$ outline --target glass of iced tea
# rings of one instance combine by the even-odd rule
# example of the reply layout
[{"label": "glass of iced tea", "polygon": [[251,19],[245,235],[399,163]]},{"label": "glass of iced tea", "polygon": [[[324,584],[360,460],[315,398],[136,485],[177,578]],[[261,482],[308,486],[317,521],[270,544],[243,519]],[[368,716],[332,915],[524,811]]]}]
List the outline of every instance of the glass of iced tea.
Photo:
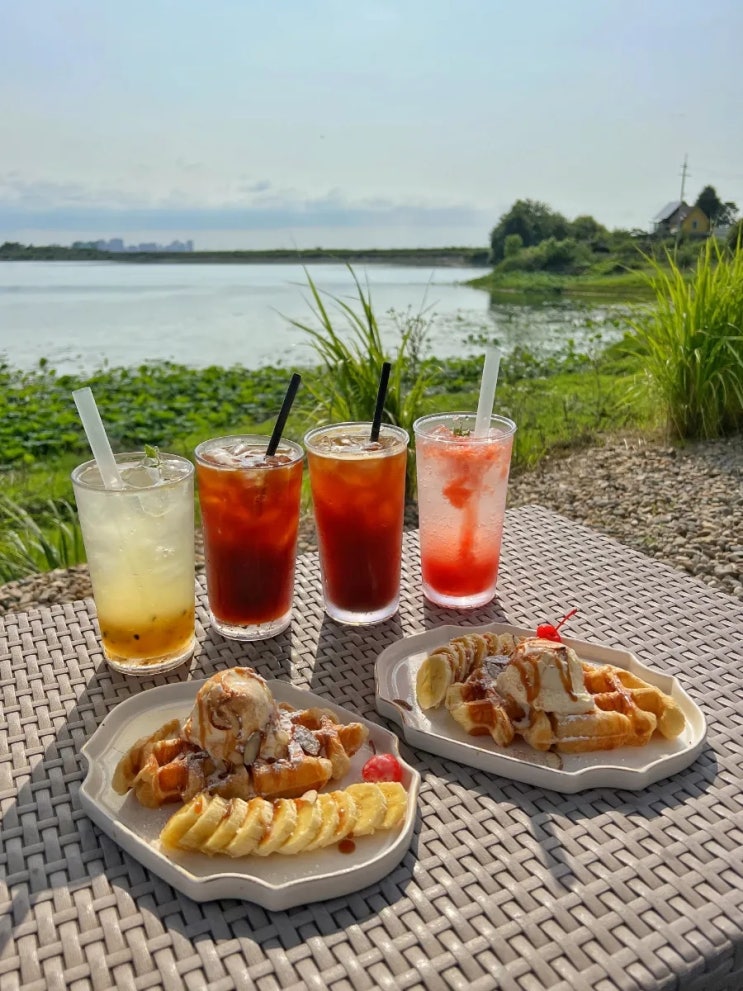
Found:
[{"label": "glass of iced tea", "polygon": [[326,609],[331,617],[343,623],[360,625],[379,622],[392,616],[398,610],[404,511],[408,434],[403,428],[381,424],[378,441],[370,441],[372,423],[351,422],[329,425],[311,430],[305,437]]},{"label": "glass of iced tea", "polygon": [[203,529],[208,603],[213,625],[225,637],[240,640],[258,640],[272,637],[284,630],[291,620],[304,451],[297,443],[281,439],[274,455],[267,455],[268,437],[257,435],[233,435],[211,439],[199,445],[195,451],[198,487]]},{"label": "glass of iced tea", "polygon": [[475,436],[476,415],[472,413],[447,413],[424,416],[414,423],[423,594],[432,602],[449,608],[476,608],[493,600],[496,589],[512,447],[517,424],[505,417],[491,415],[489,428],[483,436]]},{"label": "glass of iced tea", "polygon": [[97,463],[91,460],[73,469],[72,478],[105,657],[110,667],[124,674],[148,676],[174,668],[190,658],[195,647],[194,498],[194,466],[188,459],[160,452],[156,460],[140,452],[116,454],[121,487],[105,488]]}]

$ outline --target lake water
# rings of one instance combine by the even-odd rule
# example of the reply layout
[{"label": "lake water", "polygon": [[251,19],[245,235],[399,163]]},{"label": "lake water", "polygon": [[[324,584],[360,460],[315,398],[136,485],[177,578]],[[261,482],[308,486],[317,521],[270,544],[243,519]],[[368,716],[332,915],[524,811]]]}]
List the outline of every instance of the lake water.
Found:
[{"label": "lake water", "polygon": [[[43,357],[59,372],[88,373],[104,366],[129,366],[166,359],[197,368],[212,365],[258,367],[268,364],[297,367],[314,362],[307,336],[288,322],[294,318],[314,325],[306,276],[300,265],[143,264],[100,262],[0,262],[0,353],[13,368],[32,369]],[[428,352],[441,358],[482,353],[485,340],[495,340],[507,354],[517,343],[546,352],[559,351],[570,337],[580,348],[598,333],[606,343],[622,334],[613,320],[627,308],[543,302],[527,306],[508,302],[493,303],[489,294],[462,284],[483,274],[483,269],[434,268],[372,265],[355,269],[364,287],[368,287],[384,340],[392,346],[399,340],[399,318],[424,311],[431,324],[427,339]],[[358,298],[349,271],[344,265],[320,265],[308,267],[317,288],[345,301],[359,312]],[[338,332],[349,337],[348,324],[336,303],[325,300]]]}]

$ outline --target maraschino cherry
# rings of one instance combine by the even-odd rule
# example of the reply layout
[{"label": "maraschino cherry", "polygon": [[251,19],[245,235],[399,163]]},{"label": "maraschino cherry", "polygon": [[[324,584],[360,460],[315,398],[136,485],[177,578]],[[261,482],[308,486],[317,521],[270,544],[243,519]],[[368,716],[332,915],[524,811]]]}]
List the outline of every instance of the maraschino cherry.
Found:
[{"label": "maraschino cherry", "polygon": [[373,783],[402,781],[403,775],[402,765],[394,755],[389,753],[381,753],[368,759],[362,769],[362,777],[364,781]]},{"label": "maraschino cherry", "polygon": [[551,640],[557,642],[563,642],[559,632],[564,623],[578,612],[578,608],[574,608],[565,615],[556,625],[548,624],[541,624],[537,627],[536,634],[538,638]]}]

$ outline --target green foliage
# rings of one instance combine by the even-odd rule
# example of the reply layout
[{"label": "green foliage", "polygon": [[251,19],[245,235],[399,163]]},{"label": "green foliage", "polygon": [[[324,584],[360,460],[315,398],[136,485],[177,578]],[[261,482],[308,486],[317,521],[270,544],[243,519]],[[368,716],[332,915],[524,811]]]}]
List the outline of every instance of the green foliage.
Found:
[{"label": "green foliage", "polygon": [[491,233],[490,240],[492,261],[496,263],[502,260],[505,254],[505,240],[508,235],[519,234],[525,247],[531,247],[551,237],[561,240],[568,236],[569,224],[565,217],[553,210],[544,203],[527,199],[516,201],[509,211],[501,217]]},{"label": "green foliage", "polygon": [[85,555],[80,528],[75,510],[67,500],[48,500],[35,517],[27,509],[3,494],[0,498],[0,581],[4,583],[35,573],[60,568],[68,568],[85,560]]},{"label": "green foliage", "polygon": [[666,254],[670,253],[677,268],[691,273],[696,267],[705,250],[705,242],[696,237],[680,238],[672,249],[668,246],[664,246],[661,253],[656,252],[654,256],[657,263],[663,263]]},{"label": "green foliage", "polygon": [[103,260],[128,264],[158,264],[164,261],[186,265],[210,263],[245,264],[271,262],[302,263],[306,264],[315,262],[356,264],[379,263],[435,266],[440,265],[486,266],[490,255],[487,248],[453,247],[434,248],[350,249],[326,249],[319,247],[312,249],[231,250],[180,252],[159,251],[147,252],[115,252],[101,251],[91,246],[66,247],[58,245],[37,246],[11,242],[0,243],[0,260],[14,261],[19,260]]},{"label": "green foliage", "polygon": [[514,257],[520,253],[523,247],[523,239],[521,235],[517,233],[513,233],[506,236],[504,243],[504,256],[506,259]]},{"label": "green foliage", "polygon": [[739,252],[743,251],[743,218],[732,225],[728,233],[727,242],[727,247],[733,252]]},{"label": "green foliage", "polygon": [[34,372],[21,372],[0,364],[0,458],[3,465],[31,465],[40,460],[68,453],[85,455],[89,448],[71,395],[73,390],[88,385],[92,388],[111,442],[118,450],[141,449],[145,442],[169,450],[174,438],[200,433],[205,436],[228,423],[235,430],[244,422],[260,422],[277,415],[286,386],[284,372],[271,367],[249,371],[239,366],[227,369],[214,366],[199,371],[165,361],[133,368],[100,369],[87,377],[60,375],[42,365]]},{"label": "green foliage", "polygon": [[630,345],[643,362],[650,391],[661,406],[669,432],[676,438],[711,438],[743,429],[743,253],[728,254],[711,238],[706,241],[693,274],[688,279],[669,254],[664,265],[651,259],[652,273],[648,279],[656,297],[656,307],[643,319],[633,322],[634,336]]},{"label": "green foliage", "polygon": [[498,267],[498,271],[542,271],[559,274],[581,274],[591,267],[592,255],[588,245],[579,243],[572,239],[567,238],[559,241],[551,237],[532,247],[526,248],[515,255],[505,258]]},{"label": "green foliage", "polygon": [[[516,289],[531,292],[586,293],[594,289],[599,293],[611,288],[618,293],[625,287],[641,292],[649,287],[644,277],[653,261],[665,264],[665,257],[671,252],[677,267],[691,271],[696,265],[701,244],[698,237],[676,237],[663,239],[640,230],[609,230],[589,215],[581,215],[570,221],[544,203],[519,199],[500,219],[491,232],[491,261],[495,267],[490,276],[470,283],[482,288]],[[733,202],[722,203],[712,187],[704,187],[697,204],[718,224],[732,223],[738,212]],[[734,248],[737,243],[737,230],[728,243]],[[614,278],[623,280],[611,287]]]},{"label": "green foliage", "polygon": [[[496,409],[514,417],[519,425],[513,461],[514,471],[533,463],[552,447],[584,443],[599,431],[615,429],[643,414],[623,398],[635,372],[631,358],[614,347],[604,350],[596,333],[594,344],[578,351],[569,340],[560,353],[542,357],[521,346],[502,361]],[[83,435],[79,436],[79,451],[37,457],[34,463],[4,469],[5,511],[0,540],[0,581],[10,581],[32,571],[67,566],[85,559],[73,509],[67,500],[71,495],[69,472],[89,452]],[[286,371],[278,368],[264,373],[273,377],[272,385],[261,374],[226,368],[219,370],[229,399],[231,388],[255,378],[266,403],[261,407],[258,392],[251,395],[258,419],[235,418],[235,409],[228,404],[220,418],[218,398],[208,415],[208,423],[199,421],[195,430],[192,418],[185,416],[170,424],[167,440],[155,430],[161,414],[156,403],[133,404],[141,386],[140,374],[117,369],[99,373],[100,395],[109,399],[117,393],[122,409],[136,409],[142,414],[141,434],[131,446],[142,447],[143,438],[163,437],[161,448],[189,455],[196,443],[212,435],[240,430],[269,433],[286,387]],[[482,365],[482,356],[441,361],[422,355],[415,345],[409,353],[411,365],[400,368],[400,377],[387,394],[393,404],[386,413],[410,429],[415,416],[429,411],[476,408]],[[167,370],[194,405],[212,393],[221,394],[211,368],[199,372],[168,365]],[[315,406],[326,404],[335,381],[324,369],[303,369],[303,403],[311,396]],[[287,424],[286,435],[301,438],[309,422],[309,409],[297,401]],[[28,392],[31,421],[15,421],[26,442],[33,441],[32,425],[38,422],[38,395]],[[411,320],[418,328],[410,333],[422,345],[427,321],[407,315],[401,317],[402,335],[410,331]],[[362,400],[364,420],[371,416],[378,380],[375,374],[366,384],[366,399]],[[56,417],[66,418],[67,410],[50,410],[51,421],[35,428],[59,432]],[[44,393],[48,379],[36,376],[37,392]],[[414,464],[411,458],[408,492],[413,492]],[[122,422],[118,429],[123,437],[133,432]],[[480,349],[493,341],[484,339],[475,343]],[[358,357],[364,357],[363,346],[357,341]],[[362,305],[361,320],[370,320]]]},{"label": "green foliage", "polygon": [[588,242],[595,244],[602,242],[608,238],[609,233],[607,229],[590,215],[582,215],[575,218],[569,225],[569,236],[575,240],[581,242]]},{"label": "green foliage", "polygon": [[[422,397],[436,375],[423,361],[423,353],[430,323],[424,312],[396,315],[399,332],[399,340],[394,355],[384,345],[368,288],[364,289],[353,269],[348,266],[356,287],[359,309],[339,297],[319,290],[307,272],[306,276],[312,297],[311,308],[316,325],[292,319],[289,323],[309,335],[322,372],[308,382],[307,388],[315,400],[318,419],[324,422],[343,420],[371,420],[374,410],[382,364],[389,360],[392,366],[382,420],[410,430]],[[335,307],[348,332],[345,336],[339,331],[327,304]]]},{"label": "green foliage", "polygon": [[717,225],[724,225],[733,223],[738,212],[736,204],[731,201],[722,202],[713,186],[707,185],[701,191],[695,203],[709,219],[713,227]]},{"label": "green foliage", "polygon": [[[518,426],[512,460],[514,473],[532,466],[554,448],[570,448],[585,445],[601,433],[640,427],[650,421],[650,410],[642,397],[632,397],[639,366],[636,356],[629,355],[623,341],[606,346],[599,323],[595,322],[595,330],[584,347],[578,349],[571,339],[557,353],[538,354],[523,346],[516,348],[502,359],[495,405],[496,411],[514,419]],[[483,359],[479,357],[448,359],[442,365],[439,386],[426,397],[424,413],[476,408]],[[484,348],[493,342],[484,336],[475,343]],[[627,326],[627,316],[617,319],[623,328]],[[589,328],[594,322],[586,316]]]},{"label": "green foliage", "polygon": [[[369,291],[362,286],[354,270],[348,266],[356,287],[358,308],[338,297],[318,289],[308,272],[304,271],[311,294],[312,324],[293,319],[289,323],[309,335],[323,373],[307,381],[307,390],[315,400],[314,418],[319,422],[371,421],[374,412],[382,365],[390,360],[391,369],[382,420],[406,429],[412,438],[412,425],[420,412],[421,402],[426,392],[435,382],[436,366],[423,361],[423,352],[430,323],[424,312],[397,315],[399,339],[395,353],[390,355],[383,342]],[[409,464],[408,489],[413,489],[413,472]],[[343,334],[337,327],[338,315],[347,332]],[[331,315],[330,306],[338,312]]]}]

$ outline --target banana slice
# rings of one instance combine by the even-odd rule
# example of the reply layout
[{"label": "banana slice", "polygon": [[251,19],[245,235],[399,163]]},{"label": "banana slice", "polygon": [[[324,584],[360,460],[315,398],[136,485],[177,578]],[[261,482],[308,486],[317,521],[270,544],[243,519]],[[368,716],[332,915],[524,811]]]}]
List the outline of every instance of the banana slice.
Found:
[{"label": "banana slice", "polygon": [[270,824],[273,816],[273,804],[264,799],[256,797],[249,801],[245,818],[234,837],[228,844],[224,851],[231,857],[241,857],[253,853]]},{"label": "banana slice", "polygon": [[338,809],[338,820],[336,830],[332,842],[336,843],[352,834],[359,815],[359,810],[357,805],[352,796],[345,791],[338,790],[330,793]]},{"label": "banana slice", "polygon": [[378,786],[387,801],[387,808],[381,828],[386,830],[398,827],[404,820],[407,810],[407,794],[401,782],[380,782]]},{"label": "banana slice", "polygon": [[418,670],[416,678],[416,696],[421,709],[436,708],[444,701],[448,689],[455,683],[464,681],[472,671],[480,667],[487,656],[502,655],[510,656],[513,652],[516,641],[513,635],[487,632],[481,634],[473,633],[460,636],[439,647],[426,657]]},{"label": "banana slice", "polygon": [[213,834],[205,838],[201,845],[202,851],[210,855],[223,853],[236,835],[239,829],[246,820],[249,808],[248,802],[236,797],[228,802],[229,809]]},{"label": "banana slice", "polygon": [[434,653],[426,658],[417,672],[416,681],[416,694],[418,702],[422,709],[436,708],[443,702],[448,689],[453,683],[453,674],[448,655]]},{"label": "banana slice", "polygon": [[310,797],[304,797],[294,800],[297,811],[297,818],[295,826],[291,834],[277,849],[277,853],[289,855],[301,852],[314,840],[322,824],[321,806],[317,799],[317,793],[313,792]]},{"label": "banana slice", "polygon": [[335,840],[335,835],[338,829],[340,814],[338,805],[330,792],[318,795],[317,803],[320,808],[321,818],[321,824],[316,836],[304,849],[309,850],[318,849],[332,844]]},{"label": "banana slice", "polygon": [[276,851],[288,838],[294,830],[297,820],[297,807],[294,799],[281,798],[273,801],[273,817],[268,827],[253,853],[259,856],[266,856]]},{"label": "banana slice", "polygon": [[223,819],[229,814],[229,806],[226,800],[218,796],[213,796],[207,806],[191,827],[180,837],[179,846],[184,849],[200,850],[205,842],[212,837],[221,824]]},{"label": "banana slice", "polygon": [[353,836],[370,835],[380,828],[385,818],[387,807],[387,802],[383,793],[377,784],[369,783],[358,783],[347,786],[346,792],[352,797],[358,808],[358,818],[353,829]]},{"label": "banana slice", "polygon": [[191,829],[205,811],[211,802],[211,796],[201,792],[169,819],[159,836],[165,846],[179,847],[182,836]]}]

